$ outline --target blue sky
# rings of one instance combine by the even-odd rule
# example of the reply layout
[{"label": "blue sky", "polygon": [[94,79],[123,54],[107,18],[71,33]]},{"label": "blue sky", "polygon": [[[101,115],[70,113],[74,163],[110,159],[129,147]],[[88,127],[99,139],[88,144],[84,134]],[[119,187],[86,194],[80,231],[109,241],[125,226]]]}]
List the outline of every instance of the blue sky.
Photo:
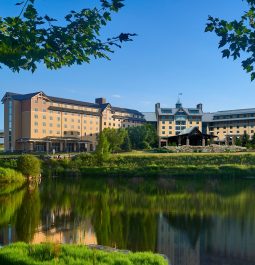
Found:
[{"label": "blue sky", "polygon": [[[205,111],[213,111],[226,109],[255,107],[255,83],[250,83],[250,77],[241,69],[241,63],[221,59],[221,54],[217,48],[218,40],[214,34],[204,32],[206,21],[209,14],[215,16],[231,19],[240,17],[246,7],[244,2],[240,0],[125,0],[126,5],[118,14],[113,16],[113,20],[102,32],[102,38],[117,35],[121,32],[134,32],[139,35],[134,41],[123,45],[122,49],[116,49],[115,54],[111,55],[111,61],[101,60],[92,60],[91,63],[55,71],[48,70],[41,64],[36,73],[25,72],[13,73],[9,69],[0,70],[0,97],[7,91],[22,93],[27,93],[41,90],[50,95],[82,100],[87,101],[94,101],[95,97],[105,96],[112,105],[138,109],[142,111],[153,111],[155,102],[159,102],[164,106],[173,106],[176,102],[178,93],[183,92],[182,101],[185,106],[194,106],[199,102],[203,102]],[[86,7],[87,3],[93,4],[99,2],[95,0],[54,0],[37,0],[37,5],[42,14],[46,13],[54,17],[61,18],[70,10]],[[19,8],[13,5],[18,1],[10,0],[1,0],[0,7],[0,16],[13,15],[18,14]],[[3,105],[0,111],[0,128],[3,128]]]}]

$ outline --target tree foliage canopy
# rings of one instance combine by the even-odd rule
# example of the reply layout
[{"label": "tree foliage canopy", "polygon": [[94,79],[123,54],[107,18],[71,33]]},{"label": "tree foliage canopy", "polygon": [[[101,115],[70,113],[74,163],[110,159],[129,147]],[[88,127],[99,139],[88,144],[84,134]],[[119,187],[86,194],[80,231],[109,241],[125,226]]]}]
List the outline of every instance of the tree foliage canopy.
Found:
[{"label": "tree foliage canopy", "polygon": [[255,63],[255,0],[244,0],[248,3],[249,9],[241,18],[238,22],[238,20],[228,21],[210,16],[209,16],[207,25],[205,31],[208,32],[215,32],[220,39],[219,44],[219,49],[222,49],[222,54],[223,58],[229,58],[231,57],[235,60],[242,57],[242,65],[244,70],[251,75],[252,82],[255,78],[255,71],[254,67]]},{"label": "tree foliage canopy", "polygon": [[99,0],[100,4],[96,7],[92,8],[85,8],[79,11],[72,11],[64,17],[64,23],[58,23],[57,19],[49,17],[48,15],[40,15],[35,6],[35,0],[25,0],[16,4],[21,9],[19,15],[12,17],[8,17],[0,18],[0,67],[4,65],[13,71],[28,70],[34,72],[37,68],[37,64],[42,62],[50,69],[58,69],[64,66],[71,66],[75,64],[89,63],[92,57],[109,59],[109,53],[113,53],[113,46],[120,47],[122,42],[131,41],[136,34],[122,33],[116,37],[109,38],[105,41],[100,40],[100,29],[108,23],[111,19],[112,14],[119,11],[124,5],[122,0]]}]

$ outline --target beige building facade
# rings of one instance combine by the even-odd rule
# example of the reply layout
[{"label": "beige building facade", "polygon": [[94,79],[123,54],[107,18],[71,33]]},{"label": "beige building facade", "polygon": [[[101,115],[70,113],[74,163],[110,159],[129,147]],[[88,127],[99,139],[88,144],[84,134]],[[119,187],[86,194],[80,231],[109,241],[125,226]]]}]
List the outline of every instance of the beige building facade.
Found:
[{"label": "beige building facade", "polygon": [[[246,133],[252,138],[255,132],[255,108],[220,111],[213,113],[207,113],[203,112],[203,106],[200,102],[195,108],[187,108],[182,106],[180,99],[176,104],[175,108],[162,108],[158,102],[155,106],[155,113],[144,113],[147,122],[156,123],[157,127],[157,131],[159,138],[159,146],[164,146],[168,144],[171,137],[174,137],[182,134],[190,129],[197,127],[202,134],[208,138],[211,134],[214,143],[230,145],[234,145],[237,139]],[[207,138],[208,143],[209,145],[209,141]]]},{"label": "beige building facade", "polygon": [[4,143],[5,151],[9,152],[20,151],[28,151],[49,152],[54,150],[58,152],[92,151],[96,148],[98,136],[101,131],[106,128],[127,128],[133,126],[139,126],[145,123],[143,114],[136,110],[114,107],[103,98],[97,98],[94,103],[90,103],[86,102],[49,96],[42,92],[37,92],[29,94],[19,94],[7,92],[2,99],[4,106]]},{"label": "beige building facade", "polygon": [[168,144],[168,138],[178,135],[183,131],[189,128],[198,127],[199,130],[202,130],[202,117],[203,115],[202,104],[198,104],[196,108],[184,108],[179,99],[176,104],[175,108],[162,108],[158,102],[155,106],[155,110],[157,123],[157,131],[159,138],[159,145],[164,146]]}]

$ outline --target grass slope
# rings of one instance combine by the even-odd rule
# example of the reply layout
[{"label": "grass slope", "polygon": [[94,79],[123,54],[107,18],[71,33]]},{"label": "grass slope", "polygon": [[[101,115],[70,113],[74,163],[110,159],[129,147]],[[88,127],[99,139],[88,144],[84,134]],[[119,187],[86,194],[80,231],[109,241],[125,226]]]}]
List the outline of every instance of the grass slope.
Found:
[{"label": "grass slope", "polygon": [[0,249],[0,264],[9,265],[53,265],[57,264],[62,265],[167,265],[167,261],[162,256],[150,253],[130,253],[126,254],[118,252],[108,252],[96,250],[92,250],[84,246],[66,245],[41,244],[39,245],[30,245],[23,243],[17,243]]}]

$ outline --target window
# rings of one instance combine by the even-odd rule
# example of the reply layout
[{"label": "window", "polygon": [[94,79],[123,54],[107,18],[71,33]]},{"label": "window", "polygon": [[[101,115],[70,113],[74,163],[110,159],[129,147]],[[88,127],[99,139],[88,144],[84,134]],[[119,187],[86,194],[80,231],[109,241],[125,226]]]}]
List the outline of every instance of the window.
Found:
[{"label": "window", "polygon": [[90,136],[92,136],[92,133],[90,133]]},{"label": "window", "polygon": [[38,115],[36,113],[34,116],[35,119],[38,119]]},{"label": "window", "polygon": [[50,122],[49,127],[53,127],[53,124],[51,123]]},{"label": "window", "polygon": [[43,122],[42,125],[45,126],[46,126],[46,122]]},{"label": "window", "polygon": [[43,100],[43,104],[46,104],[46,102],[47,101]]},{"label": "window", "polygon": [[86,126],[84,126],[84,130],[86,130]]},{"label": "window", "polygon": [[50,116],[50,120],[53,120],[53,118],[54,117]]},{"label": "window", "polygon": [[80,119],[79,118],[77,122],[80,123]]},{"label": "window", "polygon": [[60,128],[62,126],[59,124],[57,124],[57,127]]},{"label": "window", "polygon": [[54,133],[53,132],[51,129],[49,132],[50,135]]},{"label": "window", "polygon": [[90,121],[90,124],[94,123],[92,122],[94,121]]},{"label": "window", "polygon": [[64,128],[67,128],[67,125],[65,123]]},{"label": "window", "polygon": [[57,117],[57,121],[60,121],[60,117]]},{"label": "window", "polygon": [[84,120],[84,124],[85,123],[88,121]]},{"label": "window", "polygon": [[162,121],[162,124],[165,124],[165,121]]},{"label": "window", "polygon": [[37,112],[38,112],[38,108],[35,108],[34,111]]},{"label": "window", "polygon": [[42,134],[46,134],[46,130],[44,128],[42,132],[44,133]]},{"label": "window", "polygon": [[34,125],[37,126],[38,126],[38,122],[34,122]]},{"label": "window", "polygon": [[71,122],[74,122],[74,119],[71,119]]},{"label": "window", "polygon": [[46,119],[46,115],[43,115],[43,119]]},{"label": "window", "polygon": [[37,104],[38,102],[37,98],[35,101],[34,99],[34,103]]},{"label": "window", "polygon": [[46,109],[41,110],[44,112],[46,112]]},{"label": "window", "polygon": [[38,133],[38,129],[34,129],[34,133]]},{"label": "window", "polygon": [[165,134],[165,131],[162,131],[162,134]]},{"label": "window", "polygon": [[169,126],[169,129],[172,129],[172,126]]},{"label": "window", "polygon": [[60,131],[57,131],[56,134],[59,135],[60,135]]},{"label": "window", "polygon": [[165,129],[165,126],[162,126],[162,129]]},{"label": "window", "polygon": [[196,122],[197,126],[199,123],[200,122]]}]

